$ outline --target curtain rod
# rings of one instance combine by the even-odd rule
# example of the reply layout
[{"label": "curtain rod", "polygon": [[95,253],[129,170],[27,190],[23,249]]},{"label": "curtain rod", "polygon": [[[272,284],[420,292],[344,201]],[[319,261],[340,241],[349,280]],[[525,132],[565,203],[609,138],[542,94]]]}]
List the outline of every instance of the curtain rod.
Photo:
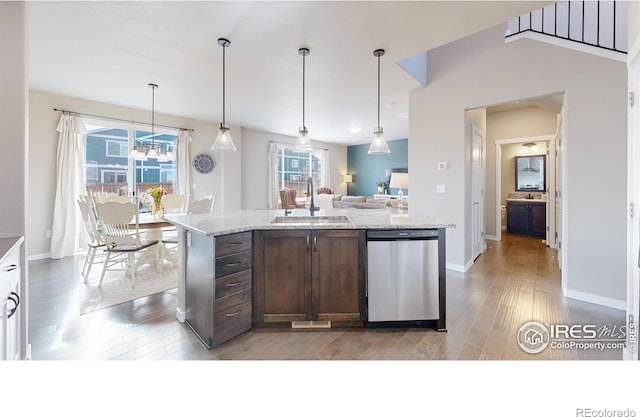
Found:
[{"label": "curtain rod", "polygon": [[[135,122],[137,121],[123,119],[104,116],[90,114],[65,110],[55,108],[52,110],[62,112],[65,114],[79,115],[98,118],[103,119],[118,121],[130,123],[132,124],[151,125],[151,123],[141,122]],[[164,125],[154,124],[154,126],[169,128],[181,130],[186,131],[194,131],[194,129],[186,128],[171,126]]]},{"label": "curtain rod", "polygon": [[[269,140],[269,143],[273,143],[281,145],[294,146],[295,146],[295,143],[290,143],[282,142],[271,140]],[[329,151],[328,148],[325,148],[311,147],[315,150],[320,150]]]}]

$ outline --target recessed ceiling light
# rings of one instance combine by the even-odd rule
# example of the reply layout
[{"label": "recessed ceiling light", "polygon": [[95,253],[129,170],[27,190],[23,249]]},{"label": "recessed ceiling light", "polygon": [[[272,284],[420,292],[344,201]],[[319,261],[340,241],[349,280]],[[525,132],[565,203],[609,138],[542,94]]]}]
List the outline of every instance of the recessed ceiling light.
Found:
[{"label": "recessed ceiling light", "polygon": [[347,130],[352,133],[358,133],[362,131],[362,126],[352,125],[348,127],[347,126]]},{"label": "recessed ceiling light", "polygon": [[391,108],[397,105],[398,104],[397,101],[390,101],[392,102],[388,102],[386,105],[387,108]]}]

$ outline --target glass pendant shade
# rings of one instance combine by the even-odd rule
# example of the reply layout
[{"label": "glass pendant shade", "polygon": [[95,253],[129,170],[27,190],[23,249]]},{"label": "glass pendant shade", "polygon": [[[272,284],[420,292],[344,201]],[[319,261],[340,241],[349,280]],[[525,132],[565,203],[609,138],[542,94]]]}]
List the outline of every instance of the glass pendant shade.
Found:
[{"label": "glass pendant shade", "polygon": [[222,122],[220,125],[218,134],[211,148],[212,150],[217,151],[223,151],[234,152],[237,150],[230,135],[230,129],[228,125]]},{"label": "glass pendant shade", "polygon": [[312,146],[308,137],[308,131],[306,127],[303,127],[299,128],[299,135],[295,145],[295,150],[300,151],[310,151],[312,150]]},{"label": "glass pendant shade", "polygon": [[376,128],[374,131],[374,138],[372,142],[368,151],[368,154],[387,154],[391,153],[390,149],[384,137],[382,128]]},{"label": "glass pendant shade", "polygon": [[150,149],[146,156],[150,159],[157,159],[159,156],[156,148],[153,144],[150,148]]},{"label": "glass pendant shade", "polygon": [[134,145],[131,149],[128,156],[129,156],[130,159],[136,159],[138,154],[138,150],[136,146]]},{"label": "glass pendant shade", "polygon": [[158,154],[158,159],[157,157],[158,162],[167,162],[168,160],[167,154],[165,153],[164,148],[161,144],[160,147]]},{"label": "glass pendant shade", "polygon": [[141,145],[138,149],[137,156],[136,154],[135,160],[140,161],[147,161],[148,159],[145,153],[144,154],[144,149]]},{"label": "glass pendant shade", "polygon": [[167,161],[174,161],[175,159],[175,157],[173,151],[169,147],[166,153]]}]

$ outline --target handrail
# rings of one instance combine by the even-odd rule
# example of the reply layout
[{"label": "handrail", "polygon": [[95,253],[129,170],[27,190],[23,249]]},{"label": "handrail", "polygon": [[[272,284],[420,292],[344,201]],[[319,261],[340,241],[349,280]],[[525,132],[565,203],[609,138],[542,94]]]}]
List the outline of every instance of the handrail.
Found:
[{"label": "handrail", "polygon": [[[617,39],[616,34],[618,28],[626,34],[627,29],[618,27],[619,21],[616,15],[626,12],[626,2],[620,2],[625,8],[618,7],[618,1],[606,1],[607,7],[614,8],[606,13],[601,13],[601,1],[589,2],[574,0],[559,2],[541,9],[536,10],[517,17],[517,28],[515,24],[516,18],[510,20],[507,24],[507,31],[505,39],[526,32],[531,32],[579,43],[612,51],[627,54],[627,45]],[[545,28],[545,18],[545,10],[553,6],[553,30],[549,29],[549,25]],[[578,22],[581,27],[579,36],[571,36],[572,20],[576,24],[576,13],[578,17],[581,10],[581,16]],[[585,27],[590,29],[587,34],[595,29],[596,43],[585,40]],[[586,12],[585,3],[596,4],[595,16],[590,12]],[[559,5],[567,4],[566,17],[562,11],[558,15]],[[627,25],[627,19],[621,19],[623,25]],[[605,40],[612,40],[610,45],[605,44]],[[528,17],[528,25],[526,21]]]}]

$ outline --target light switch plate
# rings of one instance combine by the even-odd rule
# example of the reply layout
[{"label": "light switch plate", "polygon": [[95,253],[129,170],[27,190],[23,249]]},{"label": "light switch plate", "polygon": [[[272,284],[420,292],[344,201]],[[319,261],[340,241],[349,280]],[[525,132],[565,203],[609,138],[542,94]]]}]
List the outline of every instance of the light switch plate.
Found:
[{"label": "light switch plate", "polygon": [[445,185],[437,185],[436,188],[436,192],[439,193],[445,193],[446,188]]},{"label": "light switch plate", "polygon": [[447,162],[438,162],[438,170],[445,170],[449,167],[448,166]]}]

